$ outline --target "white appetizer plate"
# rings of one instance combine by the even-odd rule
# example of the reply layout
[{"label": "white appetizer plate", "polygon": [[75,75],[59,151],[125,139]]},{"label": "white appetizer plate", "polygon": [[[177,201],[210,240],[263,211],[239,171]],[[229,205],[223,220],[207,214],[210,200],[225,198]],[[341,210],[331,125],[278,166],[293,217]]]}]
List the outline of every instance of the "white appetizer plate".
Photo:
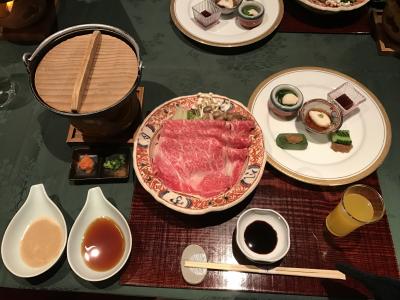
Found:
[{"label": "white appetizer plate", "polygon": [[248,45],[256,42],[262,39],[272,33],[280,23],[283,16],[284,6],[282,0],[259,0],[264,6],[265,15],[261,24],[253,29],[246,29],[240,26],[236,16],[236,11],[231,15],[226,16],[222,15],[218,23],[212,25],[206,28],[196,22],[193,16],[192,7],[203,0],[171,0],[170,9],[171,17],[176,27],[184,34],[190,38],[204,44],[220,47],[234,47]]},{"label": "white appetizer plate", "polygon": [[[277,169],[289,176],[304,182],[321,185],[344,185],[362,179],[378,168],[384,160],[389,150],[391,143],[391,131],[390,122],[384,108],[375,95],[363,85],[351,77],[332,70],[314,67],[303,67],[284,70],[269,77],[259,84],[251,96],[248,107],[262,128],[267,151],[267,161]],[[349,81],[362,95],[366,97],[366,101],[359,106],[359,112],[350,116],[345,119],[341,128],[350,130],[350,134],[353,142],[353,149],[348,153],[334,152],[330,147],[328,136],[312,134],[306,131],[303,124],[298,120],[284,121],[271,114],[267,105],[272,89],[279,84],[290,84],[299,88],[304,96],[304,101],[316,98],[327,98],[327,93],[344,83]],[[279,133],[291,133],[294,132],[304,133],[309,141],[308,149],[302,151],[294,150],[283,150],[276,145],[275,140]]]}]

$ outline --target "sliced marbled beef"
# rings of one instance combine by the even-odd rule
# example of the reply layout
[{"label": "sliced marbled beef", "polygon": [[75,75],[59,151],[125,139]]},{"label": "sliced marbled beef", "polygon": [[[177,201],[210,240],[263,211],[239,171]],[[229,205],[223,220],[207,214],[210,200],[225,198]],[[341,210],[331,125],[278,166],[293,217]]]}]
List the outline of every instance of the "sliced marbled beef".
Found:
[{"label": "sliced marbled beef", "polygon": [[251,143],[250,134],[254,126],[254,121],[236,121],[228,122],[224,121],[180,120],[168,120],[163,123],[158,142],[153,151],[153,168],[155,173],[167,187],[174,191],[206,197],[215,196],[228,190],[239,178],[248,155],[248,149]]}]

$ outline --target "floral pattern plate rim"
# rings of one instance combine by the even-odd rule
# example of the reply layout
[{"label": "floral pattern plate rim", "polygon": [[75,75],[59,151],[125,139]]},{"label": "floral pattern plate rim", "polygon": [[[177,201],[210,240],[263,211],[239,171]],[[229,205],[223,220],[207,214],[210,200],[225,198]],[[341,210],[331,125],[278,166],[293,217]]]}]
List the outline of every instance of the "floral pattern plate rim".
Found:
[{"label": "floral pattern plate rim", "polygon": [[171,118],[175,113],[178,106],[190,109],[197,101],[199,95],[191,95],[178,97],[168,101],[159,106],[150,113],[139,127],[134,138],[133,159],[134,168],[138,179],[144,188],[160,203],[174,210],[185,214],[194,215],[201,215],[209,212],[225,210],[237,204],[243,200],[254,190],[261,178],[263,173],[266,161],[266,154],[263,134],[261,128],[253,116],[244,105],[235,100],[219,95],[214,94],[213,97],[218,98],[223,100],[223,109],[227,111],[237,112],[254,121],[256,126],[251,135],[251,144],[249,150],[249,156],[240,179],[240,180],[227,191],[214,197],[206,198],[202,198],[198,196],[184,194],[170,190],[153,174],[151,158],[151,146],[152,138],[156,136],[164,120]]}]

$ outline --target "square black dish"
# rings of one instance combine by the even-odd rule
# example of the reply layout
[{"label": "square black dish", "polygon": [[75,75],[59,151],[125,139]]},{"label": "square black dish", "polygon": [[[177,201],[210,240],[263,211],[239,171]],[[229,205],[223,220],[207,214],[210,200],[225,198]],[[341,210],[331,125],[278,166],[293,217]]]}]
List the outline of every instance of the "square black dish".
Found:
[{"label": "square black dish", "polygon": [[73,149],[72,159],[69,176],[70,180],[76,183],[116,182],[125,182],[129,179],[130,171],[130,149],[125,147],[107,147],[103,148],[90,147]]}]

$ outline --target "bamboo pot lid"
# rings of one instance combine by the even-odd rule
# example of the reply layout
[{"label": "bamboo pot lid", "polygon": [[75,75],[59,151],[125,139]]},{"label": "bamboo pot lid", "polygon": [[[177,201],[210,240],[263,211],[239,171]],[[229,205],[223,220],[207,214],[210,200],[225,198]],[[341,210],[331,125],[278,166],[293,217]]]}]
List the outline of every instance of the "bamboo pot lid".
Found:
[{"label": "bamboo pot lid", "polygon": [[113,106],[127,96],[137,80],[138,74],[138,59],[133,49],[121,39],[107,34],[103,34],[95,30],[92,34],[79,35],[68,39],[58,44],[47,52],[38,65],[35,74],[35,87],[38,94],[45,103],[55,109],[64,112],[87,113],[101,111]]}]

